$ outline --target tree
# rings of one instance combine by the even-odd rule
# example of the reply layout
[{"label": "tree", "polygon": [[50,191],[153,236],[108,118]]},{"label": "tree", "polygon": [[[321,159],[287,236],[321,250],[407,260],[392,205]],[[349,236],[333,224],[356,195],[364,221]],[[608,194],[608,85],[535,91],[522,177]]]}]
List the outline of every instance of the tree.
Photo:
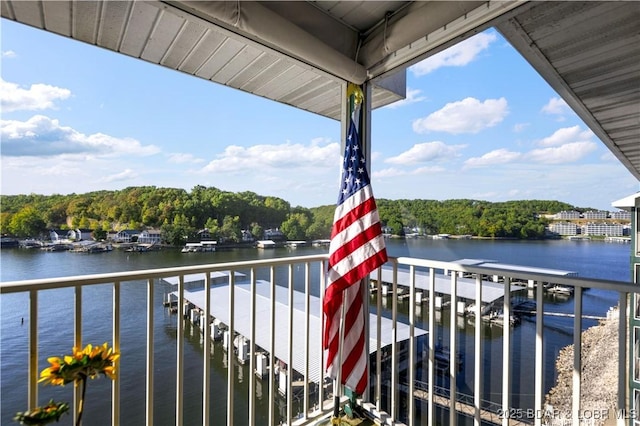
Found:
[{"label": "tree", "polygon": [[309,218],[306,214],[302,213],[292,213],[286,221],[283,222],[280,228],[281,232],[290,240],[304,240],[306,237],[306,230],[309,225]]},{"label": "tree", "polygon": [[31,206],[27,206],[14,215],[11,220],[9,228],[11,233],[19,237],[34,237],[43,233],[46,228],[46,224],[38,210]]},{"label": "tree", "polygon": [[256,222],[255,222],[250,225],[250,226],[249,230],[253,236],[254,238],[258,238],[261,239],[264,233],[264,229],[261,225]]},{"label": "tree", "polygon": [[239,242],[241,238],[241,234],[240,219],[238,216],[225,216],[223,220],[223,224],[220,231],[221,238],[223,242]]}]

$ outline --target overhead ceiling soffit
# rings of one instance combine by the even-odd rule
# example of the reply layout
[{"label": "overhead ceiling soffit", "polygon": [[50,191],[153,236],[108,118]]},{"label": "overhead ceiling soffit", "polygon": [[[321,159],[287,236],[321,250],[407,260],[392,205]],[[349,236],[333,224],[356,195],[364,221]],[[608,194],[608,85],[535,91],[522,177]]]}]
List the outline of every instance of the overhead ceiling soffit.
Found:
[{"label": "overhead ceiling soffit", "polygon": [[219,1],[205,2],[191,0],[178,2],[168,1],[166,3],[234,32],[238,32],[242,35],[259,43],[265,43],[272,49],[321,69],[344,80],[359,84],[363,83],[368,77],[364,67],[276,13],[257,2],[246,1],[234,2]]},{"label": "overhead ceiling soffit", "polygon": [[378,27],[364,40],[360,53],[361,61],[368,71],[370,77],[375,77],[399,67],[407,67],[445,49],[461,39],[482,31],[495,24],[497,20],[505,20],[517,10],[530,7],[528,0],[510,0],[506,1],[435,1],[415,2],[408,7],[399,11],[396,15],[388,17],[388,21]]}]

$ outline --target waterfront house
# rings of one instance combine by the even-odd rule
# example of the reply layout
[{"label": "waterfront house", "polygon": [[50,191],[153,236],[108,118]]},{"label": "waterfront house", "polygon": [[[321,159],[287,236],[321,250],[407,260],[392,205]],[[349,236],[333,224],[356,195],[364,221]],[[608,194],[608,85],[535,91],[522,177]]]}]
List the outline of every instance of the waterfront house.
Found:
[{"label": "waterfront house", "polygon": [[140,232],[137,242],[141,244],[160,244],[162,240],[162,234],[161,230],[155,229],[148,229]]},{"label": "waterfront house", "polygon": [[263,236],[263,240],[270,240],[278,244],[284,243],[287,239],[285,235],[278,229],[277,228],[275,229],[268,229],[264,230]]},{"label": "waterfront house", "polygon": [[198,231],[197,232],[197,237],[198,241],[210,240],[213,238],[212,237],[208,228],[205,228]]},{"label": "waterfront house", "polygon": [[[346,94],[348,81],[361,86],[364,93],[364,155],[371,159],[371,111],[407,97],[406,68],[493,26],[544,78],[630,172],[640,180],[639,126],[640,76],[638,72],[640,4],[633,2],[535,2],[531,1],[455,2],[357,2],[335,1],[311,2],[215,2],[159,1],[137,2],[95,1],[71,2],[33,2],[3,0],[2,17],[226,86],[339,121],[345,129],[348,121]],[[489,371],[479,349],[473,360],[474,387],[464,396],[456,386],[456,370],[450,369],[444,390],[435,387],[434,342],[432,332],[426,348],[428,383],[415,381],[414,310],[409,311],[409,346],[402,361],[406,367],[399,378],[399,348],[392,344],[389,367],[383,374],[377,361],[368,392],[352,404],[380,424],[416,424],[416,405],[428,424],[455,424],[464,416],[472,417],[475,424],[488,423],[510,424],[523,418],[541,426],[545,415],[543,370],[554,366],[544,355],[543,296],[536,289],[536,333],[525,343],[536,384],[515,394],[510,359],[524,344],[512,341],[509,326],[501,331],[500,367]],[[618,359],[616,406],[624,424],[635,424],[633,413],[640,412],[640,380],[630,367],[638,354],[632,350],[640,323],[636,281],[640,280],[640,204],[636,195],[615,206],[629,210],[635,230],[632,237],[630,278],[625,283],[567,277],[554,278],[562,285],[574,287],[576,321],[568,332],[574,336],[575,353],[581,354],[582,292],[595,288],[613,291],[619,300]],[[29,350],[18,354],[27,366],[28,402],[31,408],[39,402],[37,389],[39,349],[37,321],[40,290],[66,287],[80,295],[83,285],[106,284],[113,288],[113,345],[119,348],[122,328],[120,322],[120,285],[126,281],[145,281],[152,302],[154,278],[217,272],[213,265],[102,275],[87,282],[86,277],[4,283],[3,292],[29,292]],[[235,398],[228,398],[226,407],[210,407],[212,384],[208,349],[202,352],[202,384],[187,405],[184,398],[192,389],[184,383],[184,370],[197,367],[185,353],[184,322],[176,321],[175,387],[162,389],[175,395],[175,418],[160,420],[181,425],[186,411],[199,410],[202,424],[209,424],[210,417],[226,418],[227,424],[263,424],[255,418],[257,386],[253,377],[246,378],[249,404],[246,412],[234,405]],[[323,382],[311,398],[313,385],[304,382],[299,412],[293,412],[293,374],[287,374],[285,403],[276,411],[273,374],[267,386],[260,386],[261,400],[270,406],[265,424],[313,425],[332,413],[332,388]],[[121,424],[120,405],[135,402],[149,425],[161,422],[154,418],[154,333],[166,325],[155,327],[154,309],[143,306],[147,314],[134,335],[142,348],[144,373],[134,379],[144,384],[144,392],[133,401],[121,400],[120,378],[112,383],[111,424]],[[470,275],[500,275],[508,294],[511,280],[547,280],[546,274],[496,269],[405,257],[391,260],[392,267],[444,269]],[[227,269],[282,268],[292,282],[296,271],[310,267],[323,268],[326,256],[308,258],[264,259],[223,266]],[[573,357],[572,419],[591,413],[580,397],[588,390],[581,386],[582,358]],[[499,374],[501,382],[500,400],[487,406],[484,381]],[[75,342],[82,342],[82,297],[78,297],[74,312],[76,323],[65,330],[73,334]],[[294,337],[292,302],[285,323],[290,337],[320,339],[320,330],[306,331]],[[456,354],[456,303],[452,303],[450,361]],[[229,368],[224,392],[235,396],[234,368]],[[533,401],[529,411],[519,406],[519,396],[527,394]],[[323,366],[305,363],[304,368],[323,374]],[[451,274],[451,294],[457,294],[457,274]],[[482,347],[481,328],[476,326],[475,345]],[[210,344],[207,320],[203,340],[205,349]],[[233,292],[229,292],[229,311],[234,312]],[[630,301],[633,331],[626,317]],[[507,318],[512,307],[506,301],[503,307]],[[272,272],[269,284],[276,287],[276,274]],[[477,300],[481,302],[482,285],[477,285]],[[435,314],[431,308],[428,321],[433,324]],[[234,314],[227,325],[234,332]],[[415,289],[410,283],[409,295],[413,298]],[[179,284],[178,300],[185,296]],[[309,312],[301,319],[309,324]],[[277,301],[270,299],[272,313]],[[257,309],[250,302],[249,314]]]},{"label": "waterfront house", "polygon": [[140,233],[140,231],[129,229],[125,229],[127,230],[122,230],[116,233],[114,237],[113,241],[117,243],[126,243],[135,242]]}]

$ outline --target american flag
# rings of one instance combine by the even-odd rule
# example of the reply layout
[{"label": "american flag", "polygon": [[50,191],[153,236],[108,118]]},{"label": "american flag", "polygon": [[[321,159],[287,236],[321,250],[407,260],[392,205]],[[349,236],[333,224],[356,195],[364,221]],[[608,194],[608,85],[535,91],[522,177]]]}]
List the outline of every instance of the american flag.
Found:
[{"label": "american flag", "polygon": [[324,348],[327,352],[327,373],[332,378],[337,378],[341,309],[344,295],[345,307],[341,383],[360,394],[365,390],[367,383],[367,354],[365,350],[365,320],[361,288],[361,280],[388,260],[376,205],[362,153],[358,134],[354,121],[350,120],[343,165],[341,186],[333,224],[329,253],[328,280],[323,307],[325,317],[324,336]]}]

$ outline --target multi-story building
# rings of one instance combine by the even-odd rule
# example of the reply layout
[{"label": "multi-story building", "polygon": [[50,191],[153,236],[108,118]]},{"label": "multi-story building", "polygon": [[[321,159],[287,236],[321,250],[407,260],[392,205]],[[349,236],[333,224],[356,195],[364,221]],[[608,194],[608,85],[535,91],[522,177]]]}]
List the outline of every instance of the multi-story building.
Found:
[{"label": "multi-story building", "polygon": [[600,223],[588,223],[582,227],[582,234],[587,235],[594,235],[598,236],[602,235],[607,236],[623,236],[623,226],[619,224],[611,224],[602,222]]},{"label": "multi-story building", "polygon": [[603,220],[607,219],[608,215],[608,211],[603,211],[599,210],[601,211],[587,211],[582,214],[582,218],[589,220]]},{"label": "multi-story building", "polygon": [[577,224],[569,222],[556,222],[558,223],[553,223],[549,225],[549,230],[554,233],[564,236],[577,235],[579,228]]},{"label": "multi-story building", "polygon": [[631,220],[631,213],[627,211],[623,211],[621,210],[622,211],[610,212],[610,217],[611,219],[622,220]]},{"label": "multi-story building", "polygon": [[562,211],[556,214],[555,217],[557,219],[567,220],[580,219],[581,217],[579,212],[577,211],[574,210],[570,211]]}]

